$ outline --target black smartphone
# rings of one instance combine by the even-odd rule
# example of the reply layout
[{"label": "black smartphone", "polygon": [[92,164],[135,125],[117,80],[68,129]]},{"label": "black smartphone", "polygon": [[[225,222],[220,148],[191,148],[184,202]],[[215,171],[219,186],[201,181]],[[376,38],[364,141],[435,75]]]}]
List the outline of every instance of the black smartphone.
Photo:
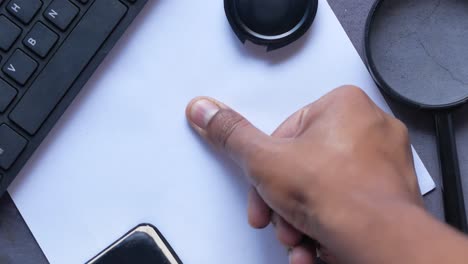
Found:
[{"label": "black smartphone", "polygon": [[149,224],[140,224],[119,239],[92,259],[87,262],[87,264],[183,264],[157,228]]}]

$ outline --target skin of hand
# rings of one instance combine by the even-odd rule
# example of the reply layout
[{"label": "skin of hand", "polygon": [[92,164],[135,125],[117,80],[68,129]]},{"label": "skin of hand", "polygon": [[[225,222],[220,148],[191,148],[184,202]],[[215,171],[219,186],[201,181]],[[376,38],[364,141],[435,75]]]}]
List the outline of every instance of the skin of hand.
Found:
[{"label": "skin of hand", "polygon": [[[437,263],[438,257],[447,263],[447,252],[428,258],[426,254],[416,251],[434,249],[437,253],[442,248],[454,244],[450,250],[464,254],[467,244],[465,238],[449,228],[437,222],[424,211],[416,176],[406,127],[399,121],[379,109],[361,89],[351,86],[345,86],[336,89],[319,100],[301,109],[286,120],[271,136],[264,134],[239,114],[222,103],[207,97],[196,98],[187,106],[187,116],[192,127],[211,144],[227,153],[245,172],[253,187],[249,195],[248,221],[254,228],[265,228],[271,221],[275,227],[279,241],[290,249],[290,264],[313,264],[318,242],[321,246],[322,257],[329,263],[382,263],[395,263],[397,257],[409,261],[400,263]],[[455,257],[451,263],[462,263]],[[446,243],[435,243],[441,239]]]}]

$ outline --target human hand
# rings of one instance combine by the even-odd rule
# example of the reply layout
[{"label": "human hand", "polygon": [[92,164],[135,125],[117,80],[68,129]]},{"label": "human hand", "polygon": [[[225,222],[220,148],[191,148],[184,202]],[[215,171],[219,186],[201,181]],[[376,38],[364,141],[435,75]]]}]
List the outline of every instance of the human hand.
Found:
[{"label": "human hand", "polygon": [[[314,103],[301,109],[284,122],[271,136],[265,135],[232,109],[221,103],[209,98],[195,98],[187,108],[187,115],[193,128],[208,141],[228,154],[245,172],[253,187],[249,199],[249,223],[256,228],[263,228],[273,221],[280,241],[291,249],[291,264],[312,263],[315,250],[313,243],[302,243],[313,239],[329,249],[339,263],[357,263],[372,257],[353,253],[361,250],[377,239],[376,234],[369,234],[369,228],[377,219],[381,220],[395,208],[406,207],[423,207],[416,177],[406,127],[399,121],[383,112],[358,88],[347,86],[335,90]],[[359,239],[364,233],[367,238]]]}]

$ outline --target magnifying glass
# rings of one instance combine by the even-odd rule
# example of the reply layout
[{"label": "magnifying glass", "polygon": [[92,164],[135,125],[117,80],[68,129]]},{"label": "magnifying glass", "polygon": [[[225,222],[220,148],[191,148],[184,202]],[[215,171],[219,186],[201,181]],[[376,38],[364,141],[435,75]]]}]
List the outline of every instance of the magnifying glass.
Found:
[{"label": "magnifying glass", "polygon": [[365,44],[365,50],[368,67],[380,89],[394,99],[419,109],[424,109],[433,111],[435,118],[440,163],[443,179],[444,206],[447,223],[466,233],[468,229],[463,196],[454,130],[451,113],[453,109],[468,101],[468,1],[446,0],[380,0],[373,6],[366,25]]}]

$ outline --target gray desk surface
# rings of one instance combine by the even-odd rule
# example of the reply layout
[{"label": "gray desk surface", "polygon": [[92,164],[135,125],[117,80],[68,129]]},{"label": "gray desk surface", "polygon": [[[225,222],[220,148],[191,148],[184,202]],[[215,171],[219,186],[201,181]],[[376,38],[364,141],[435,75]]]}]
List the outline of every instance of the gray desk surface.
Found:
[{"label": "gray desk surface", "polygon": [[[5,264],[37,264],[48,263],[9,196],[5,195],[0,201],[0,263]],[[391,103],[392,108],[397,116],[409,126],[412,141],[419,154],[439,186],[440,186],[440,175],[438,166],[437,151],[435,142],[433,121],[430,113],[413,110],[401,105]],[[368,12],[372,4],[375,0],[328,0],[338,17],[359,53],[362,54],[363,45],[362,40],[365,20]],[[457,110],[455,118],[460,160],[462,175],[468,175],[468,122],[463,117],[468,114],[468,106]],[[439,219],[443,219],[443,213],[440,188],[425,197],[427,208]],[[464,183],[465,190],[468,190],[468,179]]]}]

